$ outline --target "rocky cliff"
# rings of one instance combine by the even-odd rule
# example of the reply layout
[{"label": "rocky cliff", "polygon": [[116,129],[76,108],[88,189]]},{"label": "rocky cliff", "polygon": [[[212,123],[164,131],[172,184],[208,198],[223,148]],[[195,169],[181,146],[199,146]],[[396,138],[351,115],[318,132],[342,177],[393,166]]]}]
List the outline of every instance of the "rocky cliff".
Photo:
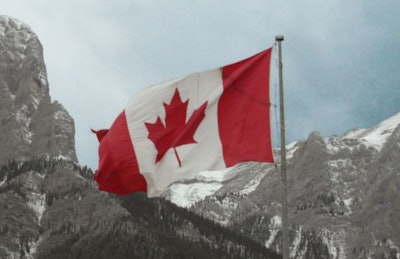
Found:
[{"label": "rocky cliff", "polygon": [[0,164],[4,163],[11,159],[26,159],[44,156],[55,157],[59,156],[73,161],[77,161],[75,150],[74,136],[75,132],[73,119],[60,103],[51,101],[49,93],[49,86],[43,55],[42,46],[36,34],[26,25],[13,18],[5,16],[0,16],[0,144]]}]

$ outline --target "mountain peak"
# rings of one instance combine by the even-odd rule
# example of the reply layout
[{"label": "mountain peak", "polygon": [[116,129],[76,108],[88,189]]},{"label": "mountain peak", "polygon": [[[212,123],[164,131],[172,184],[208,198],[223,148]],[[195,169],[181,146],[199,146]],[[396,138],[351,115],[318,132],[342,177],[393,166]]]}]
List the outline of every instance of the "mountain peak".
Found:
[{"label": "mountain peak", "polygon": [[[20,42],[29,40],[33,37],[37,37],[36,35],[28,25],[20,21],[13,17],[5,15],[0,15],[0,36],[10,36],[10,35],[14,38],[18,38]],[[20,32],[17,34],[13,33],[16,31]]]},{"label": "mountain peak", "polygon": [[[288,204],[291,238],[291,258],[365,258],[370,257],[395,258],[399,253],[399,220],[398,191],[399,186],[400,112],[370,129],[359,129],[353,130],[340,137],[336,136],[323,138],[316,132],[311,133],[306,141],[290,143],[287,147],[287,172]],[[171,186],[165,197],[180,205],[173,198],[174,193],[184,193],[180,197],[181,205],[183,199],[190,201],[196,196],[196,202],[190,204],[190,209],[203,216],[245,234],[272,249],[280,252],[281,223],[281,195],[282,185],[279,170],[279,159],[277,159],[277,170],[273,165],[249,163],[244,163],[227,171],[225,175],[235,175],[230,178],[223,177],[224,182],[219,182],[213,193],[212,189],[200,199],[198,193],[205,189],[193,190],[196,185],[202,183],[196,178],[184,191],[176,185]],[[251,181],[253,188],[245,188]]]},{"label": "mountain peak", "polygon": [[361,139],[365,141],[372,146],[378,150],[380,150],[386,142],[388,138],[392,135],[395,130],[400,124],[400,113],[398,113],[383,121],[377,125],[371,128],[367,129],[356,129],[349,132],[342,136],[342,139]]},{"label": "mountain peak", "polygon": [[0,164],[10,159],[26,159],[43,156],[59,156],[76,161],[74,137],[75,132],[73,120],[63,107],[56,102],[52,103],[50,95],[46,69],[43,57],[43,48],[37,36],[29,26],[9,16],[0,16],[0,144]]}]

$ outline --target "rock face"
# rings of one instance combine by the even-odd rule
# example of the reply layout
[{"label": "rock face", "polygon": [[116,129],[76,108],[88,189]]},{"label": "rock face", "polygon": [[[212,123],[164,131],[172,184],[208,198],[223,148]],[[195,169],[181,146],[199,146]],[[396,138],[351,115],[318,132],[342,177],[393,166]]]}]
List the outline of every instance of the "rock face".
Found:
[{"label": "rock face", "polygon": [[[323,138],[317,133],[312,133],[306,141],[293,143],[287,146],[289,206],[291,258],[400,258],[400,147],[400,113],[369,129],[356,129],[342,136]],[[185,204],[197,213],[218,222],[252,238],[276,251],[280,251],[281,225],[281,192],[280,175],[273,165],[248,163],[240,165],[228,173],[222,172],[222,176],[206,182],[200,178],[188,185],[181,184],[172,186],[166,196],[177,204]],[[202,197],[192,195],[192,188],[200,189],[201,184],[203,190],[208,188],[209,192]],[[276,156],[279,160],[279,149]]]},{"label": "rock face", "polygon": [[60,103],[51,101],[45,65],[43,59],[43,50],[36,34],[26,25],[13,18],[5,16],[0,16],[0,144],[0,164],[4,163],[11,159],[28,159],[33,157],[50,156],[60,156],[77,162],[74,140],[74,121]]}]

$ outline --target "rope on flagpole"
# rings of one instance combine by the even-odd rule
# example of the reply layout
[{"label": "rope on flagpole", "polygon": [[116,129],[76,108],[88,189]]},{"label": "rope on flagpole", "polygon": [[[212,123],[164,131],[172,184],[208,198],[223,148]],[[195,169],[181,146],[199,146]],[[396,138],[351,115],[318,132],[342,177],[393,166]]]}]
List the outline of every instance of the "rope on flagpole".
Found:
[{"label": "rope on flagpole", "polygon": [[285,184],[281,181],[280,180],[281,187],[287,191],[288,189],[286,185],[283,185]]}]

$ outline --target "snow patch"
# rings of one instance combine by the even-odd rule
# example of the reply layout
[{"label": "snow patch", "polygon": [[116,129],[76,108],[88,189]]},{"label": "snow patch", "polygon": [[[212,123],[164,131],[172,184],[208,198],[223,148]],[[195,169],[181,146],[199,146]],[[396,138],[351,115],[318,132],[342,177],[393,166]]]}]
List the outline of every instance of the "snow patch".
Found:
[{"label": "snow patch", "polygon": [[40,236],[39,236],[38,240],[32,241],[31,240],[28,244],[29,250],[26,256],[26,259],[33,259],[35,258],[34,254],[35,255],[37,251],[37,249],[39,245],[43,239],[42,235]]},{"label": "snow patch", "polygon": [[333,155],[337,154],[340,150],[339,146],[338,148],[338,143],[330,138],[325,138],[324,140],[327,150],[329,154]]},{"label": "snow patch", "polygon": [[33,95],[31,96],[32,98],[32,103],[35,109],[38,109],[38,107],[40,103],[39,99]]},{"label": "snow patch", "polygon": [[343,201],[346,207],[349,214],[353,213],[352,212],[351,207],[353,200],[351,197],[349,198],[343,200]]},{"label": "snow patch", "polygon": [[[74,162],[72,159],[63,155],[57,155],[59,156],[55,156],[54,158],[58,160],[64,160]],[[50,158],[48,159],[52,158],[54,157],[47,157]]]},{"label": "snow patch", "polygon": [[17,54],[20,60],[22,60],[27,56],[25,54],[18,52]]},{"label": "snow patch", "polygon": [[34,211],[38,221],[39,226],[40,225],[41,219],[46,208],[46,195],[40,191],[40,182],[44,177],[44,175],[37,173],[39,172],[32,171],[28,173],[27,178],[25,183],[25,187],[27,190],[27,205]]},{"label": "snow patch", "polygon": [[31,144],[32,142],[33,133],[30,131],[26,129],[23,129],[21,130],[22,134],[23,140],[28,143]]},{"label": "snow patch", "polygon": [[0,187],[5,184],[5,183],[7,180],[7,176],[3,177],[5,178],[0,182]]},{"label": "snow patch", "polygon": [[216,171],[205,171],[201,172],[197,175],[195,179],[184,182],[177,183],[170,186],[169,191],[170,195],[169,200],[179,206],[184,207],[190,207],[195,203],[199,201],[203,200],[208,196],[213,194],[219,190],[222,186],[222,182],[228,180],[234,176],[234,174],[229,174],[229,168],[224,170]]},{"label": "snow patch", "polygon": [[226,226],[227,225],[229,221],[227,217],[221,217],[221,215],[220,215],[214,211],[209,211],[210,217],[211,218],[217,223],[223,226]]},{"label": "snow patch", "polygon": [[226,218],[230,218],[231,215],[233,211],[237,208],[238,204],[237,200],[235,199],[230,199],[229,197],[225,197],[225,198],[221,200],[221,204],[223,208],[224,213],[225,211]]},{"label": "snow patch", "polygon": [[221,182],[225,180],[229,180],[231,177],[231,175],[227,173],[230,171],[227,169],[224,170],[216,171],[205,171],[201,172],[197,175],[195,179],[200,181],[209,182]]},{"label": "snow patch", "polygon": [[329,173],[329,177],[331,181],[332,182],[336,184],[339,184],[340,182],[340,173],[337,171],[331,171],[330,169]]},{"label": "snow patch", "polygon": [[45,194],[35,193],[31,193],[31,194],[28,198],[28,203],[27,201],[28,206],[34,210],[37,217],[39,224],[46,208],[46,196]]},{"label": "snow patch", "polygon": [[41,85],[46,86],[48,85],[48,83],[46,79],[46,77],[43,71],[40,71],[38,77],[40,81]]},{"label": "snow patch", "polygon": [[337,233],[335,233],[325,228],[326,229],[322,229],[321,238],[322,236],[322,242],[326,244],[331,258],[338,259],[342,259],[346,258],[345,254],[344,247],[345,244],[343,242],[345,234],[346,235],[345,231],[342,230]]},{"label": "snow patch", "polygon": [[293,142],[291,143],[286,145],[286,151],[287,149],[286,155],[286,159],[288,159],[292,158],[295,152],[299,147],[298,145],[297,147],[297,143],[299,142]]},{"label": "snow patch", "polygon": [[282,221],[280,216],[279,215],[275,215],[275,216],[271,218],[271,221],[269,225],[270,233],[270,235],[268,239],[265,243],[265,245],[268,249],[271,246],[281,228],[282,224]]},{"label": "snow patch", "polygon": [[354,167],[351,160],[347,158],[346,159],[342,159],[332,160],[328,161],[327,164],[329,168],[329,175],[331,182],[336,183],[340,183],[342,182],[340,178],[340,177],[343,173],[345,169],[352,168]]},{"label": "snow patch", "polygon": [[25,127],[28,127],[31,121],[28,115],[29,112],[28,109],[27,105],[23,104],[20,109],[17,111],[16,116],[16,120],[23,123]]},{"label": "snow patch", "polygon": [[399,250],[399,247],[394,244],[392,240],[388,239],[387,242],[390,248],[393,249]]},{"label": "snow patch", "polygon": [[16,113],[16,120],[22,124],[20,128],[17,132],[19,132],[21,135],[22,139],[26,142],[30,144],[32,141],[33,133],[29,130],[30,122],[31,124],[31,119],[29,115],[29,111],[27,106],[25,104],[21,106],[21,107]]},{"label": "snow patch", "polygon": [[208,183],[194,183],[190,184],[178,183],[171,186],[170,189],[171,196],[170,197],[170,201],[181,207],[185,207],[187,208],[191,206],[195,203],[202,200],[207,196],[212,195],[222,187],[222,184],[218,182],[212,182]]},{"label": "snow patch", "polygon": [[[295,258],[296,255],[299,249],[299,247],[302,237],[302,228],[300,225],[299,228],[296,232],[296,234],[293,241],[292,245],[290,249],[290,258]],[[303,258],[303,256],[298,256],[298,258]]]},{"label": "snow patch", "polygon": [[355,138],[362,139],[374,147],[379,151],[386,142],[388,137],[394,132],[395,128],[400,125],[400,113],[395,115],[384,121],[372,128],[367,130],[363,129],[356,130],[347,134],[342,138]]},{"label": "snow patch", "polygon": [[365,133],[365,129],[358,128],[356,129],[355,129],[349,132],[342,136],[342,139],[352,139],[356,138],[362,134],[364,131]]},{"label": "snow patch", "polygon": [[262,174],[258,174],[245,185],[243,189],[238,192],[243,195],[247,195],[256,190],[256,189],[259,185],[261,181],[261,179],[266,175]]}]

